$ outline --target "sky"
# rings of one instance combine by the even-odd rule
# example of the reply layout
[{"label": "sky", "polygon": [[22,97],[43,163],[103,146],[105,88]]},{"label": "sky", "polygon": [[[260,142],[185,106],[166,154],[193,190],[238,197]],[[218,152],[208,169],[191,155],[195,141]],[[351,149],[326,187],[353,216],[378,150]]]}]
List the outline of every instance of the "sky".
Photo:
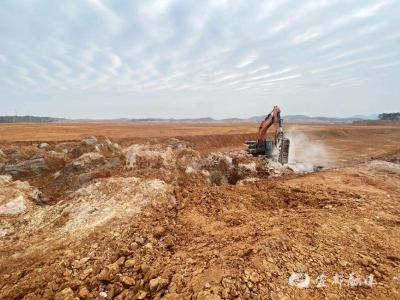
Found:
[{"label": "sky", "polygon": [[103,0],[2,0],[0,7],[0,115],[32,115],[77,118],[148,118],[246,117],[267,114],[276,103],[284,114],[299,114],[343,117],[360,114],[400,111],[400,0],[357,1],[351,0],[308,1],[286,0],[269,1],[241,0],[145,0],[141,1]]}]

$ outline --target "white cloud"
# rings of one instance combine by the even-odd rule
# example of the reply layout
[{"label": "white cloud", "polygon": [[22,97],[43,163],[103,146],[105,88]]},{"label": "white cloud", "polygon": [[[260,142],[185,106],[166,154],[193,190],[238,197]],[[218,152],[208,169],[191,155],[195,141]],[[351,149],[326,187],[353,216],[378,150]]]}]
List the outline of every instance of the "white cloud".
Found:
[{"label": "white cloud", "polygon": [[256,21],[262,21],[272,16],[274,11],[280,6],[286,3],[288,1],[286,0],[280,0],[282,1],[276,0],[272,0],[268,1],[262,1],[261,7],[259,9],[256,17]]},{"label": "white cloud", "polygon": [[391,52],[393,53],[389,53],[381,55],[370,57],[360,58],[349,61],[331,66],[323,68],[308,71],[312,74],[316,74],[345,68],[351,67],[355,65],[358,65],[376,61],[382,60],[396,56],[399,56],[399,53],[395,52]]},{"label": "white cloud", "polygon": [[255,74],[260,72],[265,71],[270,69],[270,66],[268,65],[260,65],[262,66],[258,67],[255,69],[249,72],[249,74]]},{"label": "white cloud", "polygon": [[400,32],[398,33],[396,33],[390,34],[384,37],[386,38],[383,39],[387,40],[391,40],[389,41],[394,40],[400,39]]},{"label": "white cloud", "polygon": [[332,41],[324,42],[324,43],[315,47],[315,45],[313,45],[314,47],[310,50],[313,52],[321,52],[332,49],[332,48],[336,48],[344,43],[343,42],[342,40],[334,40]]},{"label": "white cloud", "polygon": [[60,60],[53,58],[47,58],[48,61],[57,69],[56,73],[60,76],[65,78],[66,77],[72,73],[72,69]]},{"label": "white cloud", "polygon": [[383,8],[387,6],[393,2],[394,1],[380,1],[370,6],[362,8],[352,12],[352,13],[345,15],[335,20],[331,26],[330,25],[330,29],[337,29],[352,23],[353,22],[358,20],[359,19],[363,19],[371,17],[376,15]]},{"label": "white cloud", "polygon": [[221,76],[215,79],[214,82],[218,82],[216,83],[227,81],[231,79],[233,79],[239,76],[237,75],[239,74],[228,74]]},{"label": "white cloud", "polygon": [[92,7],[103,15],[103,19],[102,17],[103,22],[107,23],[107,25],[110,30],[111,31],[106,33],[108,34],[115,34],[121,30],[123,23],[123,21],[121,17],[112,9],[108,6],[104,0],[84,0]]},{"label": "white cloud", "polygon": [[367,26],[363,28],[360,30],[360,34],[365,35],[373,33],[377,31],[384,26],[380,24],[375,24],[373,25]]},{"label": "white cloud", "polygon": [[398,66],[400,65],[400,61],[395,61],[393,62],[382,64],[375,65],[370,68],[374,69],[380,69],[387,68],[391,67]]},{"label": "white cloud", "polygon": [[294,79],[296,79],[302,77],[302,74],[295,74],[293,75],[282,77],[277,78],[261,82],[261,85],[263,85],[276,82],[289,80]]},{"label": "white cloud", "polygon": [[298,44],[306,42],[316,38],[320,36],[321,34],[321,32],[316,28],[312,28],[314,29],[308,29],[304,32],[300,34],[296,35],[292,38],[292,43],[294,44]]},{"label": "white cloud", "polygon": [[288,67],[281,70],[264,74],[257,76],[250,77],[247,81],[255,81],[264,79],[272,77],[278,75],[284,74],[290,72],[294,70],[294,67]]},{"label": "white cloud", "polygon": [[360,81],[360,78],[349,78],[335,82],[329,83],[329,86],[333,87],[342,86],[347,86],[347,85],[356,83]]},{"label": "white cloud", "polygon": [[141,5],[138,10],[139,14],[146,19],[150,20],[154,20],[167,13],[168,9],[173,2],[174,1],[168,0],[147,0],[149,1],[142,2]]},{"label": "white cloud", "polygon": [[0,64],[2,64],[6,63],[7,60],[6,56],[0,54]]},{"label": "white cloud", "polygon": [[370,45],[361,48],[351,49],[337,53],[337,51],[334,52],[334,53],[322,56],[322,57],[324,60],[325,61],[333,61],[347,57],[362,54],[360,53],[371,52],[373,49],[374,51],[377,47],[374,45]]},{"label": "white cloud", "polygon": [[254,63],[256,60],[258,56],[257,54],[249,54],[251,55],[247,55],[241,59],[239,63],[238,63],[236,67],[240,69],[243,68],[244,68]]},{"label": "white cloud", "polygon": [[376,3],[372,5],[362,9],[355,13],[354,16],[356,18],[365,18],[373,16],[377,14],[379,10],[386,6],[387,6],[393,2],[392,0],[388,0],[384,1],[381,1]]},{"label": "white cloud", "polygon": [[109,62],[107,68],[111,73],[115,73],[117,69],[121,67],[122,65],[122,61],[120,57],[118,55],[114,54],[110,54],[109,57]]},{"label": "white cloud", "polygon": [[[310,16],[325,8],[326,9],[331,6],[337,5],[338,1],[334,0],[326,1],[328,0],[315,1],[311,0],[304,3],[302,2],[297,2],[302,4],[293,11],[289,12],[286,18],[280,20],[270,28],[267,32],[267,36],[276,34],[286,29],[294,28],[296,24],[307,18],[310,18]],[[315,31],[315,29],[312,30]]]},{"label": "white cloud", "polygon": [[25,83],[30,85],[33,86],[37,85],[37,82],[31,78],[27,76],[21,75],[18,77],[21,78]]}]

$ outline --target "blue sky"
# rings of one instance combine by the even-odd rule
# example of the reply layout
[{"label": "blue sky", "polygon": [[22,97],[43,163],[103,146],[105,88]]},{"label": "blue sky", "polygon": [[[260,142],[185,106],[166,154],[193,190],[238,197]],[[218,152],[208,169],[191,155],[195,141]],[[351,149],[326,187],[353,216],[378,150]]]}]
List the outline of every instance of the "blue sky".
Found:
[{"label": "blue sky", "polygon": [[400,111],[400,1],[390,0],[366,1],[323,1],[185,0],[155,0],[131,1],[109,0],[69,0],[65,1],[43,0],[2,0],[0,8],[0,115],[25,114],[78,118],[157,117],[244,117],[268,113],[274,104],[279,104],[285,114],[298,114],[340,116],[396,111]]}]

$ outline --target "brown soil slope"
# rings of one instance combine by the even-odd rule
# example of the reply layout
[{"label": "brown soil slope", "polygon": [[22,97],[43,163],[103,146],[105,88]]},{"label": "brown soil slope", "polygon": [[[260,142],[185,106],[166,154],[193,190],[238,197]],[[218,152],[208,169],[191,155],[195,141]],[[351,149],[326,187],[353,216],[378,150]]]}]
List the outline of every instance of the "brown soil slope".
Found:
[{"label": "brown soil slope", "polygon": [[[208,154],[210,150],[235,148],[234,142],[242,133],[233,133],[231,141],[208,135],[186,137],[193,145],[160,137],[148,139],[152,143],[120,147],[99,137],[98,144],[52,143],[44,150],[31,143],[23,144],[4,143],[0,162],[13,171],[13,178],[0,176],[0,299],[194,299],[330,299],[353,298],[388,299],[400,298],[400,130],[392,127],[367,128],[347,125],[332,127],[316,126],[294,128],[297,154],[300,163],[305,163],[302,148],[310,139],[316,156],[324,145],[323,160],[329,159],[333,168],[314,173],[301,173],[250,157],[240,152]],[[21,203],[25,203],[25,212],[10,214],[21,208]],[[12,205],[2,206],[10,197],[14,198]],[[295,275],[304,276],[296,281],[290,281]],[[120,140],[122,145],[133,144],[126,140]],[[40,157],[47,163],[42,169]],[[300,289],[302,283],[308,287]]]}]

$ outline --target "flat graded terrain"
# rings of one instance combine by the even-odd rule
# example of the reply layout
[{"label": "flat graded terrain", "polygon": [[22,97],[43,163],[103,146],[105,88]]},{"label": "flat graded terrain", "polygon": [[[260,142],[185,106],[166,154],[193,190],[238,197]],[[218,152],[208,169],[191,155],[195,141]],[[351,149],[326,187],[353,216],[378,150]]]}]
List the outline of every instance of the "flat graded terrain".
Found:
[{"label": "flat graded terrain", "polygon": [[284,127],[291,142],[290,163],[284,166],[261,157],[253,157],[242,150],[244,139],[255,139],[258,123],[177,124],[173,123],[55,123],[51,124],[0,124],[0,299],[358,299],[400,299],[400,126],[395,124],[289,124]]},{"label": "flat graded terrain", "polygon": [[[163,142],[172,137],[185,140],[193,143],[195,148],[203,153],[218,150],[236,150],[243,149],[243,142],[247,139],[256,139],[259,123],[150,123],[60,123],[38,124],[0,124],[0,144],[11,144],[15,142],[24,145],[43,142],[56,143],[71,141],[79,141],[83,138],[92,135],[100,135],[105,136],[122,145],[128,145],[132,143],[153,142]],[[289,124],[284,127],[288,135],[295,135],[296,141],[302,145],[310,140],[314,143],[322,143],[331,154],[330,161],[335,163],[364,160],[370,157],[382,154],[399,147],[400,123],[377,125],[367,123],[363,125],[341,124]]]},{"label": "flat graded terrain", "polygon": [[150,122],[130,123],[113,123],[53,123],[39,124],[35,123],[5,124],[0,124],[0,134],[1,140],[8,141],[35,141],[42,140],[51,141],[78,140],[89,135],[105,135],[112,139],[131,138],[171,137],[176,136],[193,136],[213,134],[227,134],[255,132],[256,127],[254,123],[236,123],[232,124],[226,123],[157,123]]}]

